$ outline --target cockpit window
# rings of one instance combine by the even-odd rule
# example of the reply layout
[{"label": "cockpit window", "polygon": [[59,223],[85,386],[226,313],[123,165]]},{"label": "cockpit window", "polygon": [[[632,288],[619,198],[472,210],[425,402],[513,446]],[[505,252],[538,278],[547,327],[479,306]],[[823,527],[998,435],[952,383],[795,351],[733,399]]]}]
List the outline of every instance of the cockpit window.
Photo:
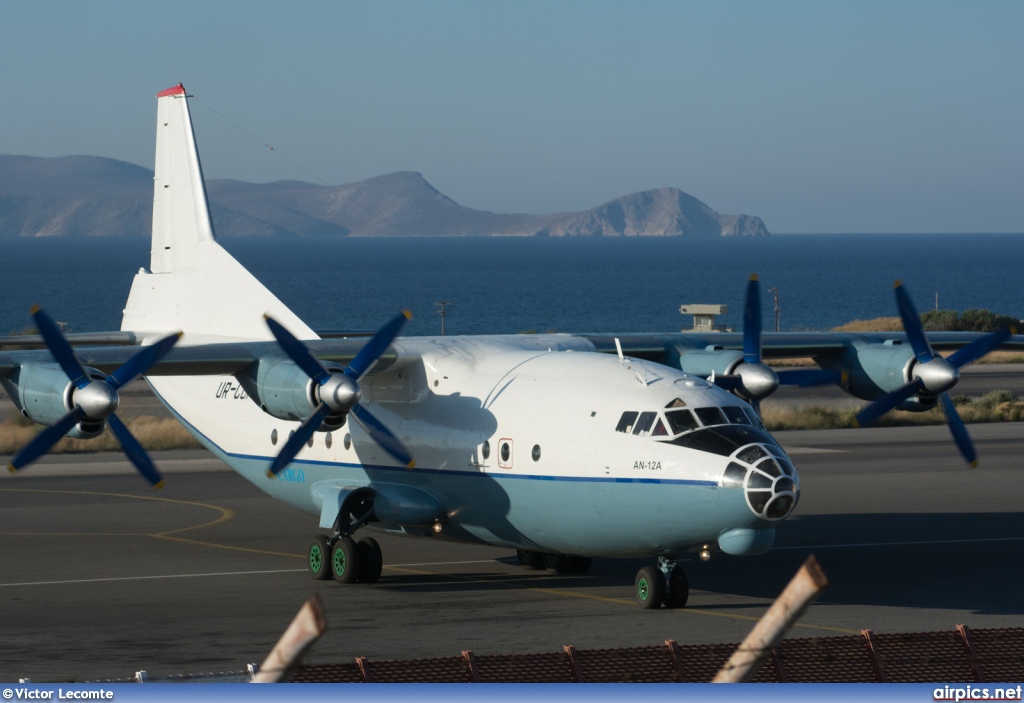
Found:
[{"label": "cockpit window", "polygon": [[616,432],[628,433],[632,432],[633,426],[638,416],[638,412],[628,411],[623,413],[616,428]]},{"label": "cockpit window", "polygon": [[658,413],[654,412],[642,412],[633,429],[633,434],[639,436],[647,436],[650,432]]},{"label": "cockpit window", "polygon": [[747,416],[755,427],[759,427],[763,428],[764,426],[757,414],[752,408],[748,407],[743,407],[742,409]]},{"label": "cockpit window", "polygon": [[748,425],[725,425],[712,428],[704,428],[681,436],[671,440],[667,443],[716,454],[723,456],[729,456],[738,449],[746,445],[757,443],[771,446],[776,444],[775,440],[765,431]]},{"label": "cockpit window", "polygon": [[741,407],[737,406],[726,406],[721,408],[728,420],[733,424],[752,424],[749,418]]},{"label": "cockpit window", "polygon": [[669,411],[665,413],[668,422],[673,435],[677,434],[698,428],[699,424],[690,410],[685,409]]},{"label": "cockpit window", "polygon": [[705,408],[697,408],[695,411],[702,425],[707,426],[721,425],[722,424],[728,424],[718,407],[707,407]]},{"label": "cockpit window", "polygon": [[652,436],[667,436],[668,433],[662,420],[659,418],[652,433]]}]

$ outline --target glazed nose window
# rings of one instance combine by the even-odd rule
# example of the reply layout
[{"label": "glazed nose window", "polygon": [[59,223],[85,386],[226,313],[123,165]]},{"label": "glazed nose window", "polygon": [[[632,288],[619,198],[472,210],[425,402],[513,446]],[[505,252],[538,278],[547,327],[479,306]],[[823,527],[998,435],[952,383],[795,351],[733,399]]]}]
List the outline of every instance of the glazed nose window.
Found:
[{"label": "glazed nose window", "polygon": [[799,496],[799,481],[796,470],[780,448],[774,445],[750,445],[735,451],[724,473],[721,484],[723,488],[744,488],[748,506],[758,517],[768,520],[779,520],[788,516],[796,506]]}]

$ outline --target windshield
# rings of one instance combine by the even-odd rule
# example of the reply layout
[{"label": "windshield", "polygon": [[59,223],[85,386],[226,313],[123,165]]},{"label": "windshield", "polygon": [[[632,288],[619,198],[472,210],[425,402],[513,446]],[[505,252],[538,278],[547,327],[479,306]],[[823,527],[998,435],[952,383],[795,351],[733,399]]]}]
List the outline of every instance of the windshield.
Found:
[{"label": "windshield", "polygon": [[623,412],[615,428],[617,432],[643,437],[649,436],[674,438],[696,431],[711,427],[730,427],[737,426],[763,430],[763,426],[754,411],[747,406],[711,406],[692,409],[678,407],[679,401],[674,401],[665,411],[627,411]]}]

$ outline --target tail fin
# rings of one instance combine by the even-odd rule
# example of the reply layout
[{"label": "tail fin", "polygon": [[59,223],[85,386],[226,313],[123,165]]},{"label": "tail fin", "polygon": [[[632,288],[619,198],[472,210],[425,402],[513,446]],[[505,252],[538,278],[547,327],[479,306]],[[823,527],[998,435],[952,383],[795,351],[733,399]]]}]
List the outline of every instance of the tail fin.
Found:
[{"label": "tail fin", "polygon": [[122,322],[122,329],[144,334],[180,330],[186,333],[183,344],[194,344],[217,339],[273,339],[262,318],[267,312],[300,338],[315,339],[317,335],[215,241],[203,176],[184,87],[179,84],[158,94],[157,127],[151,260],[150,272],[141,271],[135,276]]}]

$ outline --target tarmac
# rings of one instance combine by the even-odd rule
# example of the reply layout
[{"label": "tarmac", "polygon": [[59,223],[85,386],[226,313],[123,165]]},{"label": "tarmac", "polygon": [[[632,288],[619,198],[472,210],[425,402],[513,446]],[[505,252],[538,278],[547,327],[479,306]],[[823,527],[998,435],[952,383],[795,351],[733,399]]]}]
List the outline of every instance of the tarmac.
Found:
[{"label": "tarmac", "polygon": [[570,644],[580,648],[652,646],[671,638],[681,643],[740,642],[810,553],[816,555],[832,585],[791,632],[792,637],[826,637],[860,632],[903,632],[1024,626],[1024,603],[1019,596],[1024,575],[1024,424],[970,425],[981,463],[974,471],[963,464],[944,426],[776,433],[801,472],[802,498],[793,516],[780,525],[775,548],[764,556],[739,558],[725,555],[687,564],[692,596],[684,610],[643,611],[634,604],[631,583],[643,560],[596,559],[588,575],[570,576],[520,570],[509,550],[382,536],[385,568],[379,584],[347,586],[310,579],[304,553],[318,520],[273,500],[202,451],[154,454],[168,487],[154,494],[119,455],[49,456],[18,476],[0,478],[0,682],[26,677],[38,682],[128,677],[142,668],[154,675],[235,670],[262,661],[305,599],[318,592],[325,606],[330,629],[305,658],[312,663],[450,656],[468,648],[479,654],[550,652]]}]

